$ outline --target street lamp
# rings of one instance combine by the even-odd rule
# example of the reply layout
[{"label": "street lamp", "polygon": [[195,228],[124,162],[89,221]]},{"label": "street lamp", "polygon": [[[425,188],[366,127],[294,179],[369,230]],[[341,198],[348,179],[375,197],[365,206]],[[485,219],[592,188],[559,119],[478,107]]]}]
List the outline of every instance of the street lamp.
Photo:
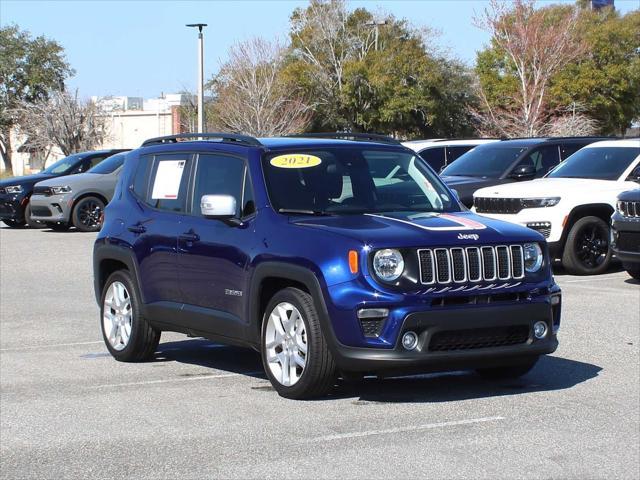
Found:
[{"label": "street lamp", "polygon": [[379,27],[383,25],[387,25],[389,23],[385,20],[379,20],[377,21],[369,21],[364,24],[367,26],[374,27],[375,31],[375,51],[378,51],[379,28]]},{"label": "street lamp", "polygon": [[204,89],[204,67],[203,52],[204,48],[203,41],[203,28],[208,25],[200,22],[195,24],[187,24],[186,27],[198,28],[198,93],[197,109],[198,117],[198,133],[204,133],[204,101],[203,97]]}]

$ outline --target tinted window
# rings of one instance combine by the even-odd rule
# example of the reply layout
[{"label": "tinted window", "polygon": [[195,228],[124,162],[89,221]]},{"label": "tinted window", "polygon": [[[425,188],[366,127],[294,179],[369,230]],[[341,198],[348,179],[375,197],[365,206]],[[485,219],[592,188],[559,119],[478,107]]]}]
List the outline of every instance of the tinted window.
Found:
[{"label": "tinted window", "polygon": [[126,153],[121,153],[112,156],[108,158],[89,170],[87,173],[102,174],[107,174],[111,173],[123,165],[125,159]]},{"label": "tinted window", "polygon": [[155,156],[152,170],[147,203],[155,208],[176,212],[180,212],[184,210],[187,188],[189,174],[188,173],[189,159],[190,155],[186,154],[168,154]]},{"label": "tinted window", "polygon": [[137,197],[144,201],[146,201],[148,194],[148,187],[149,183],[148,181],[150,169],[153,160],[153,156],[140,156],[136,164],[136,169],[133,177],[132,188]]},{"label": "tinted window", "polygon": [[205,155],[199,155],[194,187],[193,208],[193,213],[197,215],[201,215],[201,196],[210,194],[217,195],[231,195],[236,199],[238,211],[236,213],[237,215],[242,207],[242,194],[244,174],[244,163],[242,159],[216,154],[207,154]]},{"label": "tinted window", "polygon": [[583,144],[566,144],[560,146],[560,154],[561,160],[564,160],[579,150],[585,145]]},{"label": "tinted window", "polygon": [[493,143],[485,146],[479,146],[462,155],[453,163],[449,165],[443,170],[442,175],[464,176],[498,178],[504,173],[527,147],[496,146]]},{"label": "tinted window", "polygon": [[244,217],[248,216],[254,213],[256,209],[252,184],[250,174],[247,168],[245,172],[244,189],[243,187],[242,216]]},{"label": "tinted window", "polygon": [[545,174],[559,163],[558,146],[547,146],[535,149],[521,160],[515,168],[527,165],[534,166],[536,173],[536,179],[545,175]]},{"label": "tinted window", "polygon": [[[303,155],[293,151],[290,155],[280,153],[266,157],[264,164],[265,177],[271,202],[275,210],[285,213],[318,213],[345,214],[405,211],[425,212],[458,211],[458,205],[450,198],[443,184],[419,156],[402,151],[335,148],[327,148],[322,150],[305,151]],[[275,157],[296,157],[315,158],[311,165],[293,167],[286,163],[279,163]],[[381,162],[391,166],[390,173],[382,172],[375,167]]]},{"label": "tinted window", "polygon": [[451,163],[467,152],[476,147],[473,145],[466,145],[464,146],[451,146],[446,148],[446,157],[447,165]]},{"label": "tinted window", "polygon": [[640,153],[640,148],[626,147],[596,147],[592,148],[585,148],[577,152],[565,161],[556,167],[548,176],[552,178],[583,178],[609,180],[617,180],[631,164]]},{"label": "tinted window", "polygon": [[445,151],[444,147],[436,147],[434,148],[428,148],[423,150],[419,152],[420,157],[424,159],[436,172],[439,172],[445,164]]},{"label": "tinted window", "polygon": [[88,155],[86,152],[81,154],[74,154],[57,161],[42,171],[42,173],[57,174],[64,173],[79,162],[80,160]]}]

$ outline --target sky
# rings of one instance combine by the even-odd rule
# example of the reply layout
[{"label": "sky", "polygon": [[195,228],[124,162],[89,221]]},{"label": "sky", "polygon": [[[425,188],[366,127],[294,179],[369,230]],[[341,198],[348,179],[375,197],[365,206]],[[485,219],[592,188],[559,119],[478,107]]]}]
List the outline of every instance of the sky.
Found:
[{"label": "sky", "polygon": [[[21,29],[56,40],[64,47],[69,62],[77,73],[68,82],[68,87],[79,90],[82,96],[126,95],[149,98],[186,89],[195,91],[197,79],[197,31],[184,26],[188,23],[208,23],[205,33],[205,80],[215,74],[224,60],[229,47],[235,43],[256,36],[287,39],[289,15],[296,7],[305,6],[307,1],[283,0],[273,1],[238,0],[234,1],[118,0],[107,1],[83,0],[0,0],[0,25],[17,24]],[[475,52],[488,43],[488,34],[473,25],[473,18],[487,7],[489,2],[485,0],[362,0],[348,2],[350,8],[365,7],[372,11],[383,11],[408,20],[415,27],[430,27],[440,32],[436,46],[470,65],[474,64]],[[616,8],[623,13],[638,8],[639,0],[615,0]],[[539,6],[553,2],[539,0]]]}]

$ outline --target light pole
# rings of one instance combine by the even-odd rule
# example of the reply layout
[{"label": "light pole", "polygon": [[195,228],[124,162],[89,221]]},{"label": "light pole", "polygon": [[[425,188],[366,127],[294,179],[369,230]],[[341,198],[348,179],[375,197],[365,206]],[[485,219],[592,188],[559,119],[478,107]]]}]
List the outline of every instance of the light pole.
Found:
[{"label": "light pole", "polygon": [[386,20],[378,21],[380,20],[376,21],[370,21],[365,23],[366,26],[369,26],[374,27],[375,31],[374,36],[375,34],[375,51],[378,51],[379,28],[379,27],[383,25],[387,25],[388,22]]},{"label": "light pole", "polygon": [[203,97],[204,93],[204,58],[203,32],[202,34],[203,28],[208,25],[200,22],[195,24],[187,24],[186,27],[198,28],[198,93],[197,107],[198,119],[198,133],[204,133],[204,101]]}]

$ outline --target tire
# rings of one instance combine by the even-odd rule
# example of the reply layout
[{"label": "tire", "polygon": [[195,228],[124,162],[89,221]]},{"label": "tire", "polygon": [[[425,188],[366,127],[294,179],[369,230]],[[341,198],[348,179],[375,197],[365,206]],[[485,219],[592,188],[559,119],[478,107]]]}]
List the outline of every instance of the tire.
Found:
[{"label": "tire", "polygon": [[7,226],[11,228],[17,229],[18,228],[23,228],[26,224],[26,222],[22,221],[7,219],[1,221]]},{"label": "tire", "polygon": [[490,380],[496,380],[515,379],[525,375],[532,370],[540,357],[535,357],[524,362],[513,365],[502,367],[479,369],[475,371],[484,378]]},{"label": "tire", "polygon": [[612,252],[609,243],[610,226],[598,217],[588,216],[580,219],[573,224],[567,237],[562,258],[562,263],[567,272],[573,275],[595,275],[605,273],[611,264]]},{"label": "tire", "polygon": [[85,232],[95,232],[100,230],[102,223],[102,214],[105,207],[105,203],[97,197],[89,196],[79,200],[73,208],[72,219],[73,226],[79,230]]},{"label": "tire", "polygon": [[[152,358],[160,340],[161,332],[150,325],[142,313],[138,292],[129,272],[125,270],[119,270],[110,275],[105,284],[101,297],[100,322],[104,342],[112,356],[118,361],[127,362],[138,362],[148,360]],[[111,295],[121,286],[125,288],[125,295],[117,295],[120,299],[124,298],[126,302],[121,302]],[[121,314],[122,326],[110,328],[117,320],[117,314]],[[128,328],[126,327],[127,321],[127,310],[129,314]],[[127,341],[123,340],[129,331]]]},{"label": "tire", "polygon": [[633,278],[637,280],[640,280],[640,264],[627,264],[626,262],[623,266],[627,273]]},{"label": "tire", "polygon": [[[261,344],[261,355],[265,371],[272,385],[281,396],[292,399],[308,399],[326,395],[334,385],[337,378],[336,367],[328,347],[320,325],[318,310],[309,294],[296,288],[288,287],[276,293],[267,306],[262,323]],[[296,316],[300,321],[294,320],[284,337],[277,333],[276,324],[283,328],[283,324],[280,320],[282,311],[288,320]],[[304,366],[299,366],[300,359],[304,360]],[[282,369],[283,365],[289,365],[289,369]],[[300,344],[306,348],[306,353],[301,349]],[[295,309],[299,315],[295,315]]]},{"label": "tire", "polygon": [[35,221],[31,219],[31,208],[30,203],[27,203],[26,208],[25,206],[24,216],[26,225],[31,228],[42,228],[43,225],[39,222]]},{"label": "tire", "polygon": [[62,232],[67,231],[71,228],[69,224],[51,223],[46,223],[46,227],[47,227],[54,231],[58,232]]}]

